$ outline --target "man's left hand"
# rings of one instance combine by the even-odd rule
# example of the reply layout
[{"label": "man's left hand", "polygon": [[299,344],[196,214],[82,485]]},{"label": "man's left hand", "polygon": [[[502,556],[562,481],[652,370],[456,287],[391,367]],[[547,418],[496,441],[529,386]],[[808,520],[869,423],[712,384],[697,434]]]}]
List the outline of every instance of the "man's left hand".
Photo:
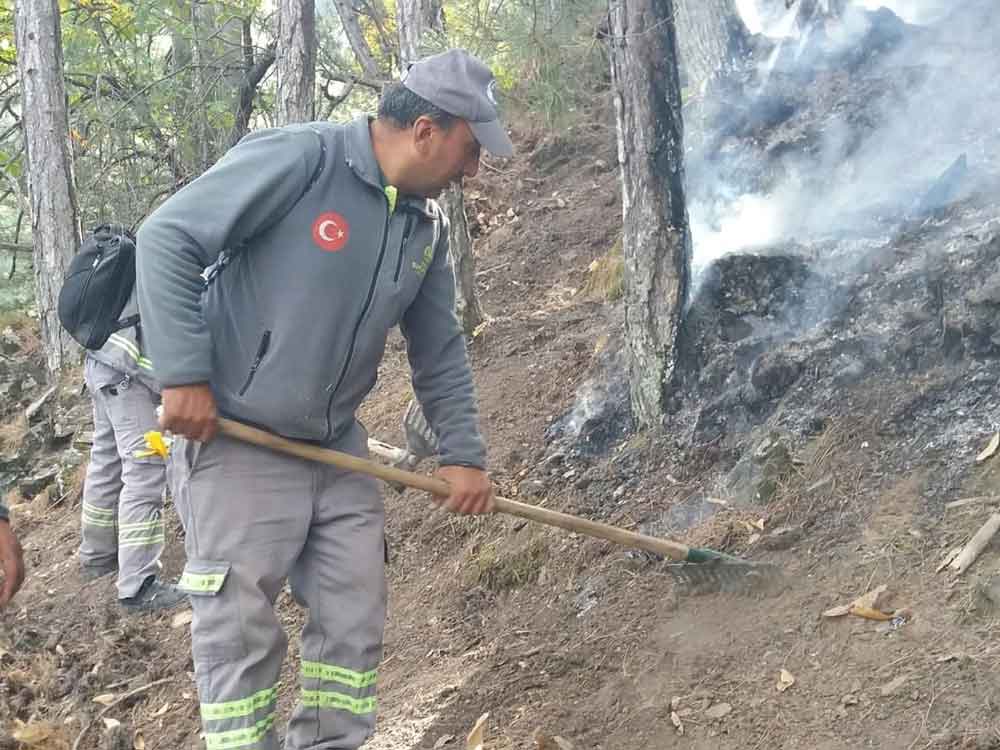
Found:
[{"label": "man's left hand", "polygon": [[439,501],[441,505],[452,512],[464,514],[484,514],[494,512],[493,487],[487,472],[476,468],[456,466],[441,466],[436,473],[437,477],[447,482],[451,488],[451,494],[445,501]]}]

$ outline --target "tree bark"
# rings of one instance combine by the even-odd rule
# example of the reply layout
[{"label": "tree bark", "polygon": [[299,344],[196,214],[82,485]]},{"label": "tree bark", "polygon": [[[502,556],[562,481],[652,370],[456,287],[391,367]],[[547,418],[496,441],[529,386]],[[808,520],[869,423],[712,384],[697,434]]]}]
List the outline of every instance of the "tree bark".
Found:
[{"label": "tree bark", "polygon": [[397,24],[399,39],[401,63],[404,68],[407,63],[415,61],[426,54],[428,50],[427,46],[431,36],[445,34],[444,11],[441,0],[397,0]]},{"label": "tree bark", "polygon": [[79,348],[61,326],[57,313],[58,294],[67,268],[80,243],[80,230],[75,192],[65,88],[59,7],[57,0],[17,0],[15,7],[15,33],[22,102],[22,122],[26,147],[36,287],[36,298],[49,378],[55,380],[61,368],[79,353]]},{"label": "tree bark", "polygon": [[658,426],[665,411],[667,392],[676,364],[675,343],[688,291],[691,246],[683,184],[683,134],[675,25],[672,0],[610,0],[611,56],[623,196],[623,232],[626,333],[633,414],[642,427]]},{"label": "tree bark", "polygon": [[334,0],[344,30],[353,51],[365,77],[374,80],[380,80],[382,77],[369,45],[363,34],[357,15],[351,0]]},{"label": "tree bark", "polygon": [[252,26],[249,18],[243,21],[244,72],[239,89],[239,95],[234,124],[228,147],[235,145],[249,132],[250,122],[254,109],[254,102],[258,86],[276,59],[276,43],[272,41],[259,56],[254,53]]},{"label": "tree bark", "polygon": [[730,73],[738,63],[749,54],[749,33],[733,0],[674,0],[676,19],[678,48],[681,66],[687,78],[687,86],[697,90],[711,78]]},{"label": "tree bark", "polygon": [[439,200],[442,207],[450,221],[449,242],[450,253],[454,269],[456,286],[456,313],[466,333],[471,335],[484,319],[484,313],[475,290],[476,279],[475,262],[472,243],[464,208],[464,198],[461,186],[456,186],[445,191]]},{"label": "tree bark", "polygon": [[315,119],[315,79],[317,44],[314,0],[280,0],[278,11],[276,74],[277,81],[276,102],[276,120],[279,125],[298,122],[308,122]]},{"label": "tree bark", "polygon": [[[472,242],[465,213],[462,186],[456,185],[443,193],[439,201],[450,221],[450,254],[455,273],[456,287],[456,311],[467,334],[471,334],[484,321],[484,314],[475,288],[475,261]],[[398,0],[397,9],[401,67],[420,58],[422,49],[431,34],[445,35],[443,8],[440,0]]]}]

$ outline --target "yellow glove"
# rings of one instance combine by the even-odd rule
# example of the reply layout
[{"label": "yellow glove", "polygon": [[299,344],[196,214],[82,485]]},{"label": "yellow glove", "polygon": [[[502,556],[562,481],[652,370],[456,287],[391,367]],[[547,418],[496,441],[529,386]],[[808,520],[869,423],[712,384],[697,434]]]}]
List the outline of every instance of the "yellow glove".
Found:
[{"label": "yellow glove", "polygon": [[144,434],[147,449],[136,451],[134,455],[137,458],[143,458],[158,455],[164,459],[168,457],[172,439],[164,437],[162,433],[158,431],[149,431]]}]

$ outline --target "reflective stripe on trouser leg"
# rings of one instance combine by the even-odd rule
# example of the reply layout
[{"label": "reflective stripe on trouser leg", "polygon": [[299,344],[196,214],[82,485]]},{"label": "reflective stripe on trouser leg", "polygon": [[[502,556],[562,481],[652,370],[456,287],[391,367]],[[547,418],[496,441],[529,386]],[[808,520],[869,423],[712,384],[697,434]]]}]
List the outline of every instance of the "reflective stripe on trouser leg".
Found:
[{"label": "reflective stripe on trouser leg", "polygon": [[115,565],[117,558],[117,524],[119,497],[122,487],[122,467],[112,424],[105,402],[106,396],[93,376],[91,361],[87,360],[85,367],[85,377],[93,404],[93,418],[94,426],[90,456],[87,467],[82,498],[80,560],[82,566],[102,567]]},{"label": "reflective stripe on trouser leg", "polygon": [[[294,593],[309,609],[308,620],[302,635],[301,699],[292,716],[286,741],[287,750],[318,748],[353,750],[360,747],[374,732],[376,713],[376,670],[381,658],[386,599],[384,568],[384,516],[381,494],[374,478],[322,466],[320,493],[307,544],[289,579]],[[356,428],[345,449],[359,455],[365,442],[360,428]]]},{"label": "reflective stripe on trouser leg", "polygon": [[308,532],[314,492],[314,469],[305,461],[243,444],[221,435],[206,445],[199,445],[178,437],[171,449],[171,483],[184,528],[187,562],[180,585],[190,596],[193,613],[192,647],[206,749],[211,750],[279,750],[274,730],[276,686],[288,642],[274,611],[274,603],[292,563],[300,554]]},{"label": "reflective stripe on trouser leg", "polygon": [[137,458],[135,453],[146,448],[144,435],[147,431],[159,429],[155,411],[158,400],[154,392],[139,381],[133,380],[126,386],[117,386],[114,394],[106,393],[102,394],[114,431],[122,467],[122,486],[118,506],[118,561],[119,565],[118,588],[119,597],[124,598],[136,595],[146,577],[158,574],[161,568],[160,559],[164,545],[163,507],[166,481],[164,460],[159,456]]}]

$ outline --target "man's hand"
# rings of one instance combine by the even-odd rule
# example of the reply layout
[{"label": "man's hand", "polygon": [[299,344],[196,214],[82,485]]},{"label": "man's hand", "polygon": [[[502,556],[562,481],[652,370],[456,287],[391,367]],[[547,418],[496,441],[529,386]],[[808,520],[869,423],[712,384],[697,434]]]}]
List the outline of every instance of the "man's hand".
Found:
[{"label": "man's hand", "polygon": [[464,514],[481,514],[490,513],[494,511],[493,488],[487,472],[475,468],[456,466],[441,466],[436,473],[437,478],[447,481],[451,488],[451,494],[446,500],[438,501],[444,507],[453,512]]},{"label": "man's hand", "polygon": [[24,580],[25,574],[22,549],[8,522],[0,519],[0,571],[3,575],[2,584],[0,584],[0,609],[4,608],[20,588]]},{"label": "man's hand", "polygon": [[208,383],[163,388],[162,395],[162,413],[159,420],[162,429],[197,441],[206,442],[213,438],[217,430],[217,411],[214,397]]}]

